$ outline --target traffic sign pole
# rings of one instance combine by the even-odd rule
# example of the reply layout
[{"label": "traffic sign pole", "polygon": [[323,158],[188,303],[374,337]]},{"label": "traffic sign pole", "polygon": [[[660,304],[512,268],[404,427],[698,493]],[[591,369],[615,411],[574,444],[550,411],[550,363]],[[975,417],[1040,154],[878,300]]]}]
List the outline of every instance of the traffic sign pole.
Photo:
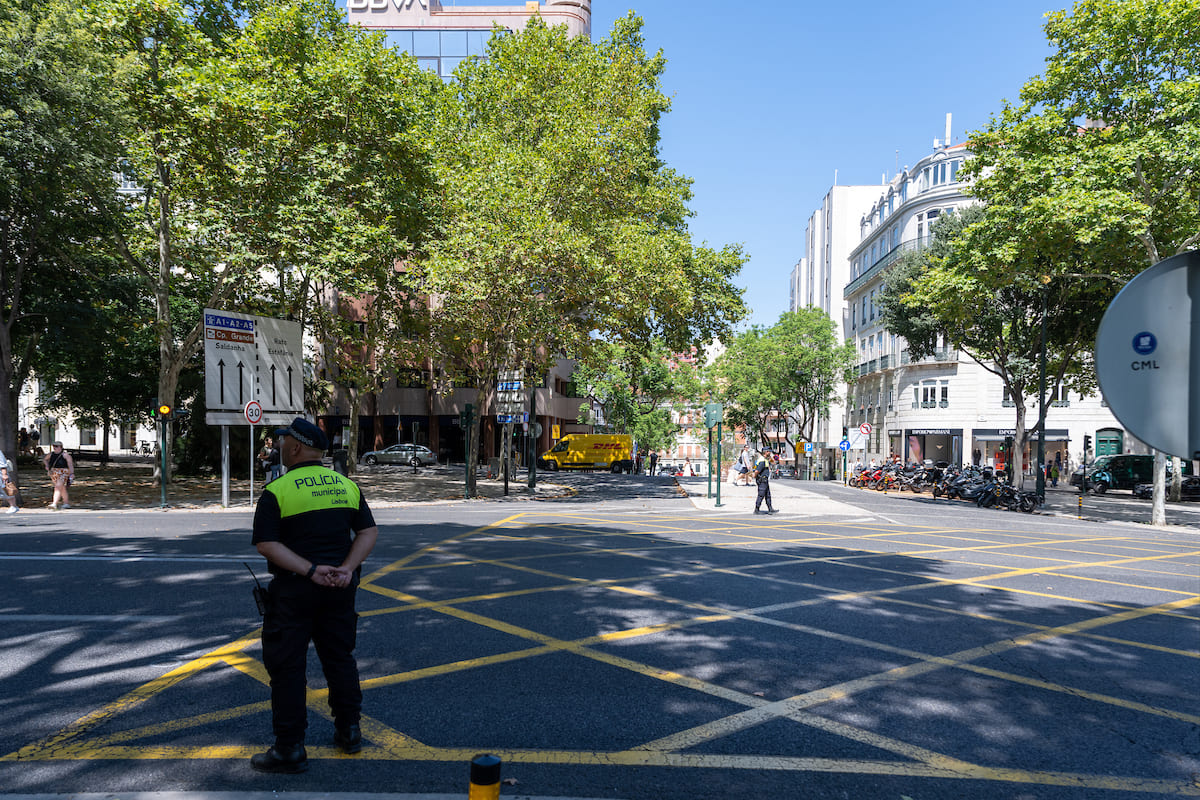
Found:
[{"label": "traffic sign pole", "polygon": [[[721,423],[719,420],[716,425],[717,435],[717,469],[719,472],[721,461],[722,431]],[[722,507],[720,492],[721,488],[721,481],[718,476],[716,484],[716,498],[715,507]]]}]

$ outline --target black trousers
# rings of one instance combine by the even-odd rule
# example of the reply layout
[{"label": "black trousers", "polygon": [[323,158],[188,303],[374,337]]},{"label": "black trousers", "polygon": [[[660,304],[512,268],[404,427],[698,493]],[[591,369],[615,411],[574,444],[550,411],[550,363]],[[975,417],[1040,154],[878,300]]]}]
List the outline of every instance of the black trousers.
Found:
[{"label": "black trousers", "polygon": [[357,615],[354,606],[357,583],[347,588],[319,587],[301,576],[275,576],[268,587],[268,599],[262,634],[263,661],[270,677],[273,729],[277,745],[290,746],[303,743],[307,724],[306,693],[307,652],[310,640],[315,647],[328,687],[328,700],[337,728],[360,723],[362,696],[355,657]]},{"label": "black trousers", "polygon": [[769,484],[769,480],[763,480],[758,486],[757,497],[754,510],[758,511],[764,499],[768,510],[773,510],[773,504],[770,492]]}]

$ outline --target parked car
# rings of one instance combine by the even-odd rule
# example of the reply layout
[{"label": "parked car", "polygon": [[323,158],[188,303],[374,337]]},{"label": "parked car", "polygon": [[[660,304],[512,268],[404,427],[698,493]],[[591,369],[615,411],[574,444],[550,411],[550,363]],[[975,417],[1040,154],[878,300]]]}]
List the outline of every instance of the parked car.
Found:
[{"label": "parked car", "polygon": [[[1181,481],[1181,499],[1200,499],[1200,477],[1188,476]],[[1137,485],[1133,491],[1134,496],[1144,499],[1153,499],[1153,483],[1143,483]],[[1169,473],[1167,479],[1167,490],[1169,494],[1171,479]]]},{"label": "parked car", "polygon": [[[1100,457],[1087,466],[1087,476],[1088,488],[1098,494],[1102,494],[1110,489],[1136,489],[1139,485],[1152,482],[1154,457],[1149,455],[1118,454]],[[1070,478],[1071,485],[1082,488],[1083,466],[1074,471]],[[1184,476],[1191,475],[1191,463],[1184,461]]]},{"label": "parked car", "polygon": [[365,453],[361,460],[365,465],[388,464],[400,464],[412,466],[420,466],[436,463],[436,456],[430,449],[424,446],[407,443],[401,443],[379,450]]}]

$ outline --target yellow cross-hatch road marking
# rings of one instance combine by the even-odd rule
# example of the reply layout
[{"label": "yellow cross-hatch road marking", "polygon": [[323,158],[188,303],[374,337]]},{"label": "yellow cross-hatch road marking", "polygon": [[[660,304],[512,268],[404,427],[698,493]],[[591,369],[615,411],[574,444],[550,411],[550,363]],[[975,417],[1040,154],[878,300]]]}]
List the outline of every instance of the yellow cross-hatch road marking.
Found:
[{"label": "yellow cross-hatch road marking", "polygon": [[[765,616],[776,611],[853,600],[900,604],[1000,622],[998,617],[967,610],[943,609],[895,595],[938,587],[971,586],[1012,594],[1057,597],[998,584],[1013,577],[1047,574],[1146,589],[1138,584],[1072,575],[1072,571],[1192,558],[1200,551],[1146,548],[1142,555],[1119,557],[1097,552],[1075,552],[1105,560],[1072,562],[1060,545],[1123,541],[1119,537],[1057,538],[1005,543],[989,542],[958,547],[909,543],[919,548],[902,552],[862,550],[861,543],[872,537],[886,537],[892,542],[914,532],[861,525],[856,530],[877,531],[853,537],[773,525],[769,528],[721,521],[719,529],[687,529],[690,518],[616,519],[593,514],[570,515],[523,512],[424,547],[363,577],[361,589],[396,604],[362,611],[363,617],[427,610],[525,640],[530,646],[398,673],[363,678],[364,691],[565,652],[734,703],[746,709],[624,750],[604,751],[489,749],[511,763],[776,770],[954,779],[1200,797],[1200,784],[1192,781],[978,765],[879,733],[811,713],[812,707],[945,669],[964,670],[999,680],[1176,721],[1200,725],[1197,715],[985,667],[971,662],[1017,648],[1064,637],[1083,637],[1195,659],[1194,652],[1090,633],[1098,629],[1154,615],[1171,616],[1200,604],[1195,594],[1145,608],[1087,601],[1112,612],[1054,627],[1016,621],[1033,631],[946,655],[934,655]],[[776,626],[908,658],[911,663],[774,701],[609,653],[596,647],[714,623],[737,621]],[[850,592],[753,573],[754,567],[707,566],[694,561],[695,568],[650,571],[642,578],[583,578],[528,564],[554,556],[472,557],[454,553],[454,545],[486,535],[515,542],[541,540],[550,529],[563,531],[564,552],[585,556],[624,555],[655,562],[658,547],[645,550],[570,542],[571,538],[726,535],[728,542],[665,544],[663,550],[761,543],[803,545],[833,551],[843,539],[856,542],[861,555],[769,558],[758,564],[829,563],[917,578],[916,583]],[[260,659],[245,651],[259,642],[256,632],[223,645],[140,686],[43,739],[0,757],[1,762],[124,759],[245,759],[260,748],[242,745],[184,746],[137,744],[142,739],[267,713],[269,700],[243,704],[111,733],[98,731],[107,723],[206,670],[224,668],[264,685],[270,682]],[[577,591],[584,588],[599,589],[665,603],[692,613],[687,618],[603,632],[579,639],[566,640],[463,608],[472,604],[535,594]],[[698,745],[773,720],[785,720],[894,754],[898,760],[684,752]],[[761,607],[735,610],[666,596],[638,585],[643,581],[716,574],[751,578],[821,590],[818,596]],[[389,577],[415,570],[434,570],[486,565],[550,580],[549,585],[502,589],[443,600],[428,599],[384,585]],[[1017,548],[1057,548],[1040,566],[1004,569],[970,578],[931,577],[852,562],[878,555],[916,558]],[[479,748],[429,746],[375,717],[364,716],[362,726],[367,745],[357,759],[467,762]],[[309,708],[328,717],[323,688],[308,692]],[[309,747],[309,758],[345,758],[335,747]],[[951,538],[953,529],[928,528],[916,533]],[[767,530],[801,535],[791,540],[762,535]],[[623,526],[637,530],[595,530],[597,526]],[[545,525],[539,519],[563,521]]]}]

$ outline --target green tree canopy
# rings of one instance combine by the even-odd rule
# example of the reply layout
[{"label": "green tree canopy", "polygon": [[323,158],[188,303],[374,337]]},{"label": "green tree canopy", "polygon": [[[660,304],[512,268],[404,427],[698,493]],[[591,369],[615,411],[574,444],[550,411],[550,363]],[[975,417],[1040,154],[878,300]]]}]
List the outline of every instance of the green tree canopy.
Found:
[{"label": "green tree canopy", "polygon": [[755,326],[734,338],[715,363],[715,378],[725,405],[725,421],[735,426],[744,426],[763,446],[767,445],[770,419],[782,417],[788,420],[789,429],[802,440],[811,441],[816,437],[816,420],[827,414],[830,403],[842,384],[850,379],[849,371],[855,357],[854,344],[838,340],[835,323],[820,309],[810,307],[796,312],[785,312],[771,328]]},{"label": "green tree canopy", "polygon": [[[1200,239],[1200,0],[1078,0],[1070,11],[1049,13],[1045,31],[1054,49],[1044,74],[1027,81],[1016,104],[1005,103],[999,115],[969,138],[973,156],[963,175],[972,182],[971,191],[988,210],[958,235],[951,254],[931,273],[925,296],[964,297],[964,291],[989,297],[1013,288],[1011,318],[1037,319],[1043,295],[1038,286],[1046,277],[1052,317],[1061,314],[1069,324],[1049,328],[1049,357],[1070,358],[1060,374],[1080,387],[1092,384],[1088,351],[1105,306],[1127,280],[1165,256],[1195,248]],[[1085,343],[1071,352],[1069,335]]]},{"label": "green tree canopy", "polygon": [[659,341],[645,350],[617,344],[599,343],[592,351],[592,360],[578,365],[572,378],[602,410],[606,424],[615,431],[632,435],[642,451],[672,449],[680,427],[673,420],[673,414],[697,408],[701,395],[701,370],[690,354],[685,358],[672,353]]},{"label": "green tree canopy", "polygon": [[109,89],[113,75],[119,73],[119,64],[96,49],[97,22],[75,4],[49,0],[0,0],[0,445],[6,453],[15,453],[16,412],[15,400],[34,367],[41,337],[62,320],[62,286],[88,277],[87,255],[103,230],[102,219],[114,208],[121,114]]},{"label": "green tree canopy", "polygon": [[687,228],[689,183],[660,161],[658,124],[670,106],[659,85],[665,59],[645,53],[640,20],[632,15],[617,21],[610,36],[596,43],[534,20],[521,34],[492,37],[486,60],[464,62],[442,96],[437,137],[443,225],[421,265],[424,291],[434,300],[431,343],[435,364],[491,382],[502,367],[530,365],[541,373],[560,355],[585,359],[598,342],[619,342],[638,347],[656,338],[678,353],[722,335],[745,312],[740,293],[730,282],[745,260],[737,246],[716,250],[692,244]]}]

